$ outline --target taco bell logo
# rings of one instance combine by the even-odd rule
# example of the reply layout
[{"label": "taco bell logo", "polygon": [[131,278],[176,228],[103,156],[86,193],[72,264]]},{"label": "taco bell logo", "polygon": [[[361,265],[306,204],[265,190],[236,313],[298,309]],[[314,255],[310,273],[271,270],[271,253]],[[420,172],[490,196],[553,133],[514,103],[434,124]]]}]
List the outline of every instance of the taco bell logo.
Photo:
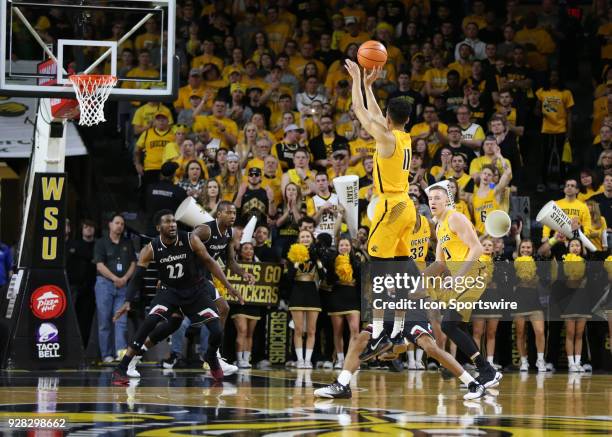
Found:
[{"label": "taco bell logo", "polygon": [[38,329],[37,338],[37,343],[52,343],[50,342],[56,343],[58,342],[59,332],[57,328],[54,324],[50,323],[42,323]]},{"label": "taco bell logo", "polygon": [[42,323],[39,327],[36,333],[36,355],[38,359],[61,358],[59,338],[59,332],[55,324],[51,323]]}]

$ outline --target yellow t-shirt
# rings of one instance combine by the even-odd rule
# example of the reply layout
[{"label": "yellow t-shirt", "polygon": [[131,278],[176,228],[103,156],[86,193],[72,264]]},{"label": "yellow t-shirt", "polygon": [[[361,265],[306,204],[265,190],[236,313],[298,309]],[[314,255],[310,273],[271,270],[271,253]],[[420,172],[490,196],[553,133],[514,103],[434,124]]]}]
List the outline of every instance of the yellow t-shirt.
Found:
[{"label": "yellow t-shirt", "polygon": [[465,17],[464,18],[462,22],[462,27],[464,30],[467,25],[468,24],[473,22],[477,25],[479,30],[485,28],[487,25],[485,17],[478,15],[469,15]]},{"label": "yellow t-shirt", "polygon": [[467,203],[463,200],[456,201],[455,199],[455,209],[458,213],[459,212],[465,216],[469,221],[473,223],[473,219],[471,215],[471,212]]},{"label": "yellow t-shirt", "polygon": [[221,123],[229,133],[237,137],[238,135],[238,125],[232,120],[225,117],[219,119],[212,115],[205,116],[199,115],[195,117],[195,120],[192,129],[195,132],[201,132],[205,130],[209,132],[212,138],[218,138],[221,142],[221,146],[229,149],[229,146],[226,142],[224,137],[221,133],[215,122]]},{"label": "yellow t-shirt", "polygon": [[[470,163],[469,174],[473,175],[476,173],[480,173],[483,167],[492,163],[493,159],[488,156],[484,155],[471,160],[473,161]],[[500,173],[500,176],[503,172],[503,168],[501,162],[498,161],[496,166]],[[511,167],[508,159],[504,158],[504,160],[509,167]]]},{"label": "yellow t-shirt", "polygon": [[184,157],[180,156],[172,160],[180,166],[176,171],[174,181],[178,182],[182,180],[186,173],[186,169],[185,166],[191,161],[195,159],[199,163],[203,170],[202,177],[204,180],[209,178],[207,165],[202,159],[196,158],[185,159]]},{"label": "yellow t-shirt", "polygon": [[198,68],[210,63],[214,64],[219,69],[219,73],[223,72],[224,64],[223,60],[216,56],[203,54],[193,58],[191,64],[191,68]]},{"label": "yellow t-shirt", "polygon": [[586,191],[586,193],[578,193],[577,198],[579,200],[585,202],[591,198],[593,196],[604,192],[604,188],[603,184],[596,190],[591,189],[593,188],[588,187]]},{"label": "yellow t-shirt", "polygon": [[393,154],[387,158],[381,158],[376,151],[374,155],[374,162],[373,177],[376,190],[383,195],[389,193],[407,193],[408,189],[410,172],[409,172],[412,154],[411,147],[411,139],[410,134],[397,130],[391,131],[395,137],[395,148]]},{"label": "yellow t-shirt", "polygon": [[290,27],[286,22],[282,21],[277,21],[279,22],[269,24],[265,26],[265,31],[267,35],[270,49],[271,48],[277,55],[283,51],[285,43],[291,32]]},{"label": "yellow t-shirt", "polygon": [[[359,155],[363,152],[372,157],[376,151],[376,143],[374,139],[369,140],[367,141],[360,138],[356,138],[358,139],[349,142],[350,151],[350,155],[353,156]],[[365,176],[366,172],[361,160],[354,165],[349,168],[361,177]]]},{"label": "yellow t-shirt", "polygon": [[283,201],[281,187],[281,176],[278,175],[279,169],[277,166],[277,175],[271,178],[262,173],[262,188],[270,187],[273,193],[273,201],[276,206],[280,205]]},{"label": "yellow t-shirt", "polygon": [[159,112],[164,113],[168,117],[169,125],[174,123],[173,117],[171,111],[167,107],[160,103],[154,105],[146,104],[138,108],[134,114],[132,121],[132,125],[142,127],[147,126],[150,122],[154,120],[155,115]]},{"label": "yellow t-shirt", "polygon": [[426,217],[420,214],[420,225],[419,230],[413,233],[410,240],[410,256],[416,263],[424,262],[427,255],[431,233],[430,225]]},{"label": "yellow t-shirt", "polygon": [[541,88],[536,91],[536,98],[540,101],[542,106],[543,121],[541,133],[558,134],[565,133],[567,130],[566,120],[567,122],[567,110],[575,105],[571,91],[567,90],[560,91],[555,89],[545,90]]},{"label": "yellow t-shirt", "polygon": [[534,45],[538,53],[545,55],[553,53],[555,50],[556,46],[548,31],[542,28],[537,28],[531,29],[523,28],[516,33],[514,40],[514,42],[521,45],[530,44]]},{"label": "yellow t-shirt", "polygon": [[[591,226],[591,217],[587,205],[583,202],[577,199],[570,202],[564,198],[554,202],[560,207],[570,219],[578,218],[579,222],[583,229],[584,234],[586,235],[590,232]],[[551,231],[550,227],[544,226],[542,233],[542,238],[549,238]]]},{"label": "yellow t-shirt", "polygon": [[355,43],[360,46],[363,42],[367,41],[371,38],[369,34],[365,32],[359,32],[357,36],[351,36],[350,33],[345,32],[341,37],[339,41],[338,48],[340,51],[344,53],[348,45],[352,43]]},{"label": "yellow t-shirt", "polygon": [[495,189],[489,189],[485,197],[480,197],[476,188],[472,198],[472,203],[474,214],[474,218],[475,228],[478,234],[481,235],[485,233],[485,228],[484,224],[488,213],[501,208],[495,196]]},{"label": "yellow t-shirt", "polygon": [[411,89],[417,92],[421,92],[426,82],[426,76],[427,72],[417,73],[419,72],[413,71],[411,75],[411,81],[410,85]]},{"label": "yellow t-shirt", "polygon": [[193,95],[197,95],[203,97],[206,90],[203,84],[198,88],[194,90],[189,84],[180,88],[179,87],[178,95],[177,99],[173,103],[176,110],[179,111],[183,109],[191,109],[190,97]]},{"label": "yellow t-shirt", "polygon": [[[438,178],[439,176],[442,172],[442,167],[440,166],[432,166],[429,171],[429,172],[434,178]],[[445,179],[446,178],[452,177],[453,173],[453,172],[450,168],[444,175]]]},{"label": "yellow t-shirt", "polygon": [[215,178],[221,188],[223,194],[222,196],[222,200],[226,200],[232,203],[239,189],[239,184],[235,176],[229,176],[227,183],[224,183],[221,175],[217,175]]},{"label": "yellow t-shirt", "polygon": [[[127,78],[136,78],[140,79],[144,78],[159,79],[159,72],[151,68],[145,70],[135,67],[127,72],[126,75]],[[122,83],[121,87],[128,89],[147,89],[154,88],[159,85],[162,85],[158,82],[138,81],[131,81],[127,80]],[[140,106],[140,102],[136,101],[132,101],[132,106]]]},{"label": "yellow t-shirt", "polygon": [[144,170],[160,170],[162,165],[163,152],[166,145],[174,140],[174,134],[170,128],[166,131],[158,131],[154,128],[149,128],[140,135],[136,145],[139,150],[143,150],[145,153],[144,164]]},{"label": "yellow t-shirt", "polygon": [[448,70],[454,70],[458,72],[460,76],[460,81],[462,82],[468,78],[472,75],[472,67],[471,63],[466,63],[464,64],[457,61],[448,65]]},{"label": "yellow t-shirt", "polygon": [[597,232],[597,236],[595,237],[589,237],[589,240],[593,243],[596,248],[597,251],[602,251],[603,249],[603,244],[602,239],[603,233],[607,228],[607,223],[604,217],[602,215],[601,220],[601,226],[596,228],[592,224],[591,231],[592,232]]},{"label": "yellow t-shirt", "polygon": [[173,141],[174,142],[167,143],[164,148],[162,158],[162,164],[168,161],[174,160],[180,156],[180,148],[177,143]]},{"label": "yellow t-shirt", "polygon": [[150,49],[160,45],[160,38],[159,34],[145,33],[136,37],[134,46],[137,51],[140,51],[144,49]]},{"label": "yellow t-shirt", "polygon": [[431,88],[438,90],[443,91],[447,89],[447,78],[448,68],[439,69],[435,68],[429,68],[425,73],[424,79],[426,83],[430,83]]},{"label": "yellow t-shirt", "polygon": [[[300,177],[296,169],[289,169],[287,172],[290,182],[291,182],[299,186],[302,193],[303,193],[307,190],[308,186],[305,180]],[[306,171],[306,177],[313,182],[316,176],[316,173],[311,170]]]},{"label": "yellow t-shirt", "polygon": [[[427,142],[429,158],[433,158],[438,150],[442,145],[441,137],[436,133],[429,135],[425,138]],[[425,133],[429,133],[430,127],[428,123],[422,122],[414,125],[411,129],[410,134],[414,137],[419,136]],[[438,130],[446,136],[447,135],[448,125],[442,122],[438,122]]]}]

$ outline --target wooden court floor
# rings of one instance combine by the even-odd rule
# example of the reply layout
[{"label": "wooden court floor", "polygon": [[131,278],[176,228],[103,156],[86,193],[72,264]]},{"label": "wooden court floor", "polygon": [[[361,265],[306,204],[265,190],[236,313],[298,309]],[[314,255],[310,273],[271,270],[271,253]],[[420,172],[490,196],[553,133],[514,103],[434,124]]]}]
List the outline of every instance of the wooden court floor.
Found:
[{"label": "wooden court floor", "polygon": [[303,436],[323,435],[328,436],[392,435],[413,436],[585,436],[612,434],[612,374],[531,374],[506,373],[497,396],[488,396],[480,401],[464,402],[458,381],[442,379],[437,372],[414,372],[392,373],[380,370],[361,371],[353,380],[353,398],[348,400],[321,401],[311,395],[314,389],[333,380],[335,372],[319,370],[251,370],[227,377],[225,383],[215,385],[210,377],[196,370],[163,371],[157,368],[145,368],[140,380],[125,388],[111,385],[111,368],[84,371],[32,372],[8,371],[0,372],[0,431],[2,436],[90,436],[97,435],[126,436],[242,435]]}]

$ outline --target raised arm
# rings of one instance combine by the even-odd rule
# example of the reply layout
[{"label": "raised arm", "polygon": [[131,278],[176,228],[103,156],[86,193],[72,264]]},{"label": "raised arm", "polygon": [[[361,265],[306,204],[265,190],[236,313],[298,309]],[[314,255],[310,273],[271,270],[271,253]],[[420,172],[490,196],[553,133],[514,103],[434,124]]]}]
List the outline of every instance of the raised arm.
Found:
[{"label": "raised arm", "polygon": [[[377,146],[377,150],[383,159],[391,156],[395,149],[395,139],[392,133],[387,129],[386,122],[382,123],[377,117],[377,114],[372,112],[365,108],[361,88],[361,72],[359,66],[348,58],[345,62],[347,71],[352,76],[352,97],[353,109],[362,127],[376,140]],[[381,109],[376,105],[379,111]]]},{"label": "raised arm", "polygon": [[501,163],[503,171],[498,183],[495,188],[495,195],[499,203],[502,197],[505,190],[508,186],[512,178],[512,171],[508,162],[501,154],[498,146],[496,156],[497,160]]},{"label": "raised arm", "polygon": [[377,102],[374,94],[372,88],[373,83],[381,76],[382,68],[378,67],[368,72],[364,69],[364,75],[363,80],[366,98],[367,108],[369,113],[376,118],[379,123],[384,124],[386,123],[385,118]]}]

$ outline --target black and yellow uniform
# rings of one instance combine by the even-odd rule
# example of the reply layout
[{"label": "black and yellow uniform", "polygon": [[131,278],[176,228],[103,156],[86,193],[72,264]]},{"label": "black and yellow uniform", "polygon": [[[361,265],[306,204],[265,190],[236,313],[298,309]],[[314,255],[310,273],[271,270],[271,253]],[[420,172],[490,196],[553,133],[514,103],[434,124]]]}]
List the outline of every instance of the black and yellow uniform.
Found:
[{"label": "black and yellow uniform", "polygon": [[[443,253],[444,260],[452,276],[455,277],[462,268],[467,259],[469,252],[469,248],[450,227],[449,222],[449,218],[454,214],[461,214],[453,210],[449,210],[438,224],[436,230],[437,241]],[[475,285],[471,288],[464,287],[463,292],[458,289],[454,290],[438,290],[437,293],[433,293],[438,300],[448,303],[453,299],[459,302],[476,302],[481,296],[485,289],[485,285],[483,281],[477,281],[478,277],[482,278],[485,270],[483,263],[479,261],[475,261],[470,270],[464,275],[464,283],[468,283],[468,278],[472,278],[471,282]],[[465,323],[470,320],[472,309],[464,309],[458,312]]]},{"label": "black and yellow uniform", "polygon": [[474,220],[475,228],[479,236],[485,234],[485,223],[487,215],[494,210],[501,209],[498,201],[496,198],[494,189],[490,189],[485,197],[480,197],[476,189],[472,197],[472,203],[474,214]]},{"label": "black and yellow uniform", "polygon": [[411,156],[411,138],[409,134],[398,130],[392,130],[395,140],[395,146],[393,154],[387,158],[380,157],[377,149],[374,155],[374,163],[373,176],[375,188],[379,195],[379,200],[375,209],[368,244],[368,253],[372,256],[380,258],[393,258],[397,256],[410,256],[410,248],[408,243],[416,221],[416,211],[413,203],[408,196]]},{"label": "black and yellow uniform", "polygon": [[539,298],[539,281],[536,262],[532,256],[520,256],[514,260],[514,264],[515,276],[517,280],[517,285],[514,291],[514,299],[517,303],[517,309],[511,313],[513,317],[523,317],[533,315],[543,311],[543,308]]},{"label": "black and yellow uniform", "polygon": [[320,296],[317,285],[318,276],[316,260],[314,260],[313,251],[309,249],[310,255],[309,259],[300,263],[289,263],[288,269],[289,277],[289,281],[292,285],[289,301],[289,310],[294,311],[315,311],[320,312],[322,308],[321,303]]},{"label": "black and yellow uniform", "polygon": [[[331,292],[322,292],[322,296],[324,300],[328,315],[345,315],[353,313],[359,314],[361,306],[360,297],[360,263],[357,257],[350,255],[338,255],[334,261],[334,265],[328,267],[328,279],[333,285]],[[342,261],[349,264],[352,271],[351,279],[339,276],[342,268]]]},{"label": "black and yellow uniform", "polygon": [[[494,261],[490,255],[483,255],[478,259],[484,266],[486,289],[479,299],[480,302],[485,303],[492,303],[499,302],[502,297],[501,293],[498,290],[497,283],[500,281],[493,280],[496,273]],[[487,319],[498,319],[502,318],[502,311],[498,309],[482,309],[479,307],[473,310],[472,317],[474,318]]]}]

